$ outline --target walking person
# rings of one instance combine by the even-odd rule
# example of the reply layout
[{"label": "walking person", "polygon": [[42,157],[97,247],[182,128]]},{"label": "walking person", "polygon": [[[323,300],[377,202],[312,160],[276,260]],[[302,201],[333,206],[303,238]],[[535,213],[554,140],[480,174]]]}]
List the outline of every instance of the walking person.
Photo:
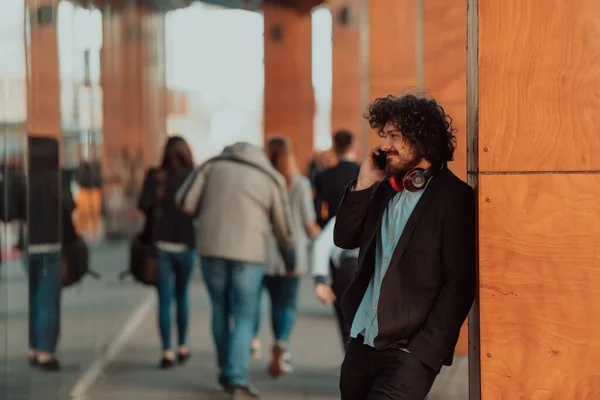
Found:
[{"label": "walking person", "polygon": [[426,397],[443,365],[451,365],[460,330],[473,303],[476,285],[475,198],[473,189],[450,171],[447,165],[453,158],[456,141],[450,118],[435,100],[412,95],[375,99],[366,116],[382,141],[363,162],[357,179],[348,186],[337,215],[334,231],[334,244],[345,249],[360,248],[357,273],[342,298],[341,305],[344,316],[350,328],[350,340],[341,369],[340,386],[342,400],[422,400]]},{"label": "walking person", "polygon": [[30,365],[42,371],[51,372],[62,370],[56,354],[60,334],[62,284],[61,273],[61,242],[64,224],[63,219],[70,219],[75,206],[71,193],[60,177],[59,147],[57,139],[38,136],[28,136],[29,161],[28,163],[29,181],[27,186],[24,174],[18,173],[12,177],[14,204],[17,210],[17,218],[24,222],[19,241],[19,246],[24,252],[24,259],[28,269],[29,297],[29,344],[28,357]]},{"label": "walking person", "polygon": [[[264,286],[268,291],[271,302],[271,323],[275,342],[272,347],[272,358],[268,368],[269,375],[275,378],[293,371],[289,342],[296,318],[300,276],[308,272],[310,242],[317,236],[320,230],[316,222],[316,216],[313,204],[311,185],[309,179],[301,174],[289,139],[282,137],[273,137],[268,142],[266,148],[267,155],[273,165],[285,178],[290,200],[295,240],[296,267],[294,273],[286,273],[283,261],[276,246],[271,246],[265,268]],[[253,351],[256,347],[262,318],[259,305],[259,311],[256,319],[253,343]]]},{"label": "walking person", "polygon": [[274,168],[262,148],[248,143],[239,142],[225,148],[220,155],[209,160],[195,170],[178,192],[177,201],[184,211],[191,215],[197,215],[198,241],[198,252],[201,257],[202,274],[210,297],[212,310],[212,329],[219,369],[218,383],[235,399],[257,399],[260,395],[249,382],[249,367],[251,343],[259,301],[258,293],[263,283],[264,267],[272,233],[284,260],[286,273],[291,274],[295,268],[294,241],[290,208],[285,178]]},{"label": "walking person", "polygon": [[[156,253],[158,307],[158,324],[162,347],[162,356],[159,366],[164,369],[173,367],[176,361],[181,364],[185,363],[190,357],[187,341],[189,318],[189,310],[188,289],[195,262],[195,234],[192,217],[181,210],[175,203],[175,193],[194,167],[191,151],[186,141],[178,136],[172,136],[167,141],[160,167],[149,170],[145,178],[137,207],[145,214],[147,222],[143,234],[149,237],[148,243],[155,243]],[[172,328],[172,317],[171,310],[174,299],[176,304],[177,336],[177,356],[173,350],[171,338]]]}]

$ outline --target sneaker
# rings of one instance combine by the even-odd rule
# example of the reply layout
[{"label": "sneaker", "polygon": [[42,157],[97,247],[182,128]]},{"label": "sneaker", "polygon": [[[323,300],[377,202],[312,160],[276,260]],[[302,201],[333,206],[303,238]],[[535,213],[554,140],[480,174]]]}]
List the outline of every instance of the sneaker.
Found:
[{"label": "sneaker", "polygon": [[249,385],[247,386],[233,386],[230,391],[232,400],[239,400],[258,399],[260,398],[260,394],[256,389]]},{"label": "sneaker", "polygon": [[274,378],[277,378],[283,375],[293,372],[293,368],[291,364],[291,353],[287,351],[285,347],[279,344],[275,344],[272,349],[272,360],[269,366],[268,371],[269,375]]}]

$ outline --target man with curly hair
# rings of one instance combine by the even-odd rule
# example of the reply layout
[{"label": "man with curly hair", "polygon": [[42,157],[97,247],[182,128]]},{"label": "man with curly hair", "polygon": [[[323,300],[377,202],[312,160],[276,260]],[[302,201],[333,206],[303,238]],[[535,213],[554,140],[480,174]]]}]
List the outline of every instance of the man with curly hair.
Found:
[{"label": "man with curly hair", "polygon": [[341,369],[340,386],[342,400],[424,400],[443,365],[451,365],[460,330],[474,301],[476,259],[475,236],[475,197],[472,188],[453,174],[446,164],[452,160],[456,141],[450,118],[435,100],[412,95],[375,99],[365,116],[382,141],[362,163],[359,177],[348,186],[337,215],[334,236],[335,245],[345,249],[360,248],[357,273],[341,301],[342,312],[351,329],[350,339]]}]

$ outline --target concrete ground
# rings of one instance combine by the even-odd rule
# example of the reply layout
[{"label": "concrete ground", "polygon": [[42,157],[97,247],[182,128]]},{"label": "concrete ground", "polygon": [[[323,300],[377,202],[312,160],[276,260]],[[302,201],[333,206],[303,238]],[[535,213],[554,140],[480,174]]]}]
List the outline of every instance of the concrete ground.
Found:
[{"label": "concrete ground", "polygon": [[[116,275],[126,267],[127,249],[123,244],[108,245],[104,244],[91,251],[94,268],[104,277],[100,282],[88,277],[81,286],[65,290],[63,297],[62,327],[58,355],[65,369],[57,374],[45,374],[28,367],[25,355],[27,344],[27,291],[25,275],[19,265],[4,265],[0,297],[0,333],[7,333],[5,340],[0,342],[0,359],[5,358],[7,363],[0,362],[0,398],[8,400],[42,400],[67,399],[69,391],[94,362],[105,353],[106,346],[122,329],[140,304],[155,296],[152,290],[129,281],[119,282]],[[210,330],[210,316],[208,300],[197,269],[190,289],[192,314],[189,339],[192,356],[188,364],[165,372],[157,368],[160,355],[159,339],[156,324],[155,307],[151,307],[126,344],[122,347],[85,398],[93,400],[204,399],[228,399],[219,390],[215,382],[217,373]],[[268,348],[271,344],[269,323],[265,320],[262,331],[263,359],[252,361],[252,382],[262,392],[264,400],[328,400],[339,399],[337,385],[339,368],[342,358],[341,345],[332,311],[323,307],[314,299],[311,280],[307,279],[302,282],[299,316],[291,344],[295,368],[294,374],[273,381],[265,372],[268,359]],[[428,400],[468,400],[467,365],[466,359],[458,358],[453,368],[444,368]]]},{"label": "concrete ground", "polygon": [[[210,314],[207,297],[203,285],[197,281],[191,289],[193,309],[190,331],[190,344],[192,356],[188,364],[166,371],[159,370],[157,366],[160,356],[158,337],[156,330],[156,316],[153,312],[132,338],[128,345],[106,372],[102,380],[91,390],[89,398],[93,400],[166,399],[229,399],[219,389],[216,383],[217,372],[210,329]],[[252,360],[251,371],[252,383],[261,391],[263,400],[330,400],[339,399],[338,374],[343,355],[335,320],[331,311],[323,307],[314,298],[311,280],[302,281],[300,312],[291,345],[295,369],[293,374],[273,381],[267,374],[268,348],[271,343],[270,327],[267,321],[263,324],[262,334],[263,354],[262,360]],[[459,358],[453,368],[444,369],[428,400],[468,400],[467,363],[466,358]]]}]

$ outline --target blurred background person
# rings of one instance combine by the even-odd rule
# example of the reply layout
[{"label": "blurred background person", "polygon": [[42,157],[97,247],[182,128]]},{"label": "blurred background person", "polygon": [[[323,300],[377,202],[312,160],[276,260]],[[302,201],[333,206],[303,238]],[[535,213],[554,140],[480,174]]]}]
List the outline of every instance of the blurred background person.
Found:
[{"label": "blurred background person", "polygon": [[187,344],[187,338],[189,318],[188,289],[195,262],[195,234],[192,217],[181,210],[175,203],[175,194],[194,167],[193,157],[187,142],[179,136],[173,136],[168,139],[165,147],[162,162],[159,168],[150,169],[145,178],[137,207],[146,215],[146,224],[142,235],[146,236],[149,243],[154,243],[156,247],[158,310],[158,321],[163,353],[159,366],[166,369],[174,366],[175,356],[171,346],[171,306],[174,298],[177,308],[176,314],[178,339],[177,362],[184,363],[190,356]]},{"label": "blurred background person", "polygon": [[272,231],[285,263],[286,273],[292,273],[295,267],[293,226],[285,178],[274,168],[262,148],[245,142],[239,142],[225,148],[220,155],[209,160],[196,169],[177,193],[177,202],[189,215],[198,215],[198,251],[201,258],[201,268],[212,306],[212,330],[216,348],[219,371],[218,381],[224,390],[232,394],[235,399],[258,398],[260,394],[249,383],[249,364],[252,337],[260,301],[258,294],[263,282],[264,269],[270,237]]},{"label": "blurred background person", "polygon": [[315,193],[315,204],[320,226],[323,227],[331,218],[335,216],[347,185],[358,176],[360,170],[360,166],[356,161],[354,150],[355,137],[350,131],[344,130],[338,130],[333,137],[333,151],[337,160],[337,164],[317,174],[314,181]]},{"label": "blurred background person", "polygon": [[[301,174],[289,139],[282,137],[273,137],[268,142],[266,148],[267,155],[273,165],[285,178],[289,194],[293,223],[295,242],[296,268],[294,274],[286,273],[283,261],[280,256],[276,246],[271,246],[265,267],[264,286],[268,291],[271,302],[271,321],[275,343],[272,348],[272,359],[269,365],[268,372],[273,378],[293,371],[288,344],[296,319],[298,294],[300,282],[300,276],[308,271],[309,255],[309,247],[312,239],[317,236],[320,229],[316,223],[316,217],[312,200],[312,192],[309,179]],[[260,350],[260,342],[258,336],[262,319],[260,304],[256,320],[252,349],[254,354]],[[259,295],[261,299],[262,288]]]},{"label": "blurred background person", "polygon": [[19,248],[26,250],[25,256],[28,272],[29,294],[29,344],[28,357],[30,365],[44,371],[58,371],[62,368],[55,355],[60,333],[61,290],[62,286],[61,253],[62,228],[66,226],[63,218],[70,218],[75,206],[72,196],[68,187],[60,178],[58,141],[53,138],[28,136],[29,155],[28,166],[29,192],[28,194],[25,177],[21,174],[15,177],[14,185],[15,202],[19,219],[25,222],[21,231]]},{"label": "blurred background person", "polygon": [[324,151],[318,151],[314,153],[308,166],[308,170],[307,175],[310,181],[313,193],[313,205],[316,212],[317,222],[320,227],[324,226],[325,222],[321,220],[321,211],[323,207],[323,200],[316,195],[315,180],[317,175],[324,171],[337,165],[338,160],[332,148]]},{"label": "blurred background person", "polygon": [[[325,226],[321,233],[313,243],[311,264],[313,268],[313,277],[315,285],[315,294],[317,298],[323,305],[328,306],[333,304],[337,320],[343,348],[346,349],[350,334],[350,328],[345,320],[341,311],[340,302],[342,296],[350,284],[354,276],[358,266],[358,249],[350,250],[344,250],[334,245],[334,229],[336,217],[332,217]],[[331,283],[327,283],[330,278]]]}]

